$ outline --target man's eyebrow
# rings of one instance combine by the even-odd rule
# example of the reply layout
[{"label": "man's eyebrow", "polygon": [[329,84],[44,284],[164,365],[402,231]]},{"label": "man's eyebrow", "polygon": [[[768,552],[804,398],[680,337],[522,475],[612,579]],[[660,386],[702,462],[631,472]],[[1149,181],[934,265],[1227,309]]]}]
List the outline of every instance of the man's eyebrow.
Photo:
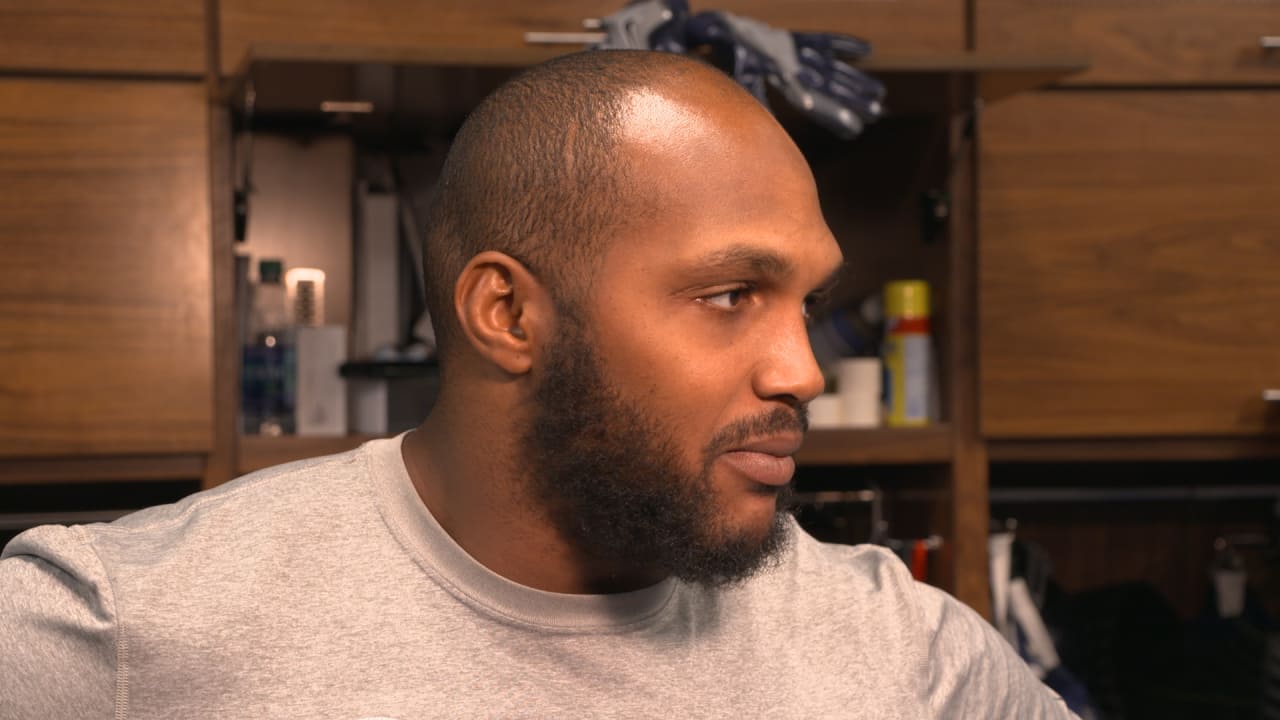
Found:
[{"label": "man's eyebrow", "polygon": [[777,278],[783,278],[794,272],[794,264],[787,258],[770,250],[746,245],[734,245],[723,249],[718,250],[700,258],[696,265],[700,270],[711,271],[726,271],[745,272]]}]

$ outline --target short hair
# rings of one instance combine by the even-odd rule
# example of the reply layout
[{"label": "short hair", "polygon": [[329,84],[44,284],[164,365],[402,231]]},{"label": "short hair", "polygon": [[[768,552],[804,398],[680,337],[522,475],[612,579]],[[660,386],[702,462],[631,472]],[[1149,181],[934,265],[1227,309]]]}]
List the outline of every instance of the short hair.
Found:
[{"label": "short hair", "polygon": [[514,257],[545,283],[559,309],[563,310],[589,289],[591,271],[616,229],[647,208],[644,189],[636,186],[619,150],[623,105],[631,91],[670,84],[694,71],[719,76],[719,72],[700,61],[677,55],[644,51],[579,51],[523,71],[484,99],[467,118],[453,141],[425,215],[424,275],[428,310],[432,318],[442,363],[459,332],[453,304],[454,284],[468,261],[481,252],[494,249]]}]

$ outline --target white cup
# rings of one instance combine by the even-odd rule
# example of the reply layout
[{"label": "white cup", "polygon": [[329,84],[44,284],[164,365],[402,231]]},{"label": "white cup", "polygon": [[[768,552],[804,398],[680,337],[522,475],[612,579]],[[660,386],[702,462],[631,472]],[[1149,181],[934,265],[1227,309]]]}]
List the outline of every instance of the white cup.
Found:
[{"label": "white cup", "polygon": [[843,426],[860,428],[877,427],[881,425],[882,367],[879,358],[846,358],[839,361],[837,369],[838,395],[840,399],[840,414]]},{"label": "white cup", "polygon": [[808,403],[808,411],[809,427],[813,429],[834,428],[842,426],[842,404],[841,397],[837,394],[832,393],[820,395]]}]

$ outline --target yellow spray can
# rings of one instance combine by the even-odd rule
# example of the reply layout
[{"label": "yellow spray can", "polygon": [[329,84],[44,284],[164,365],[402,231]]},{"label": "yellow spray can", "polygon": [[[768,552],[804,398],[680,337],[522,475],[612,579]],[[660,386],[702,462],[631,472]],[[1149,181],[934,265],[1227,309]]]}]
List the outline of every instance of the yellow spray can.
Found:
[{"label": "yellow spray can", "polygon": [[887,424],[893,428],[929,425],[935,395],[930,320],[930,289],[927,282],[918,279],[889,282],[884,289],[885,331],[883,354],[885,373],[884,388]]}]

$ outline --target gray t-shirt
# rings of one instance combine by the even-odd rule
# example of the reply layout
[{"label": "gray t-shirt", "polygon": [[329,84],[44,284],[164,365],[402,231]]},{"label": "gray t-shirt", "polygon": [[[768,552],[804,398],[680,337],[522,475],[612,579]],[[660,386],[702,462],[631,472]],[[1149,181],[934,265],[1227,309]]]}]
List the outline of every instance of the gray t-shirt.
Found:
[{"label": "gray t-shirt", "polygon": [[395,439],[373,441],[354,451],[266,470],[170,505],[147,509],[110,524],[36,528],[11,541],[0,560],[0,718],[312,718],[541,717],[1070,718],[1060,699],[1041,684],[988,624],[953,598],[911,579],[900,561],[879,548],[822,545],[793,525],[794,541],[779,566],[731,589],[713,591],[671,580],[633,593],[593,596],[553,594],[514,584],[475,562],[441,529],[415,493]]}]

